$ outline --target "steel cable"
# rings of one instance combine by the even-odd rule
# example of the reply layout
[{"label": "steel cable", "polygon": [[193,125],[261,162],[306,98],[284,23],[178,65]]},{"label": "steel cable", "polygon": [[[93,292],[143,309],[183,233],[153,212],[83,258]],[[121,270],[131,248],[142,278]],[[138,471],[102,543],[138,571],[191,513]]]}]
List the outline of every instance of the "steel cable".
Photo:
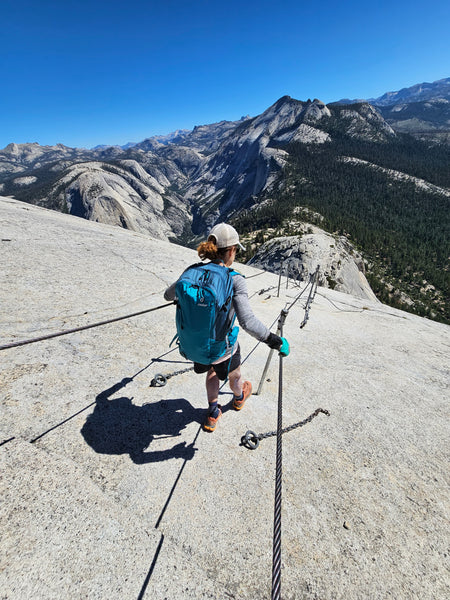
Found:
[{"label": "steel cable", "polygon": [[[275,490],[274,507],[273,544],[272,577],[272,600],[281,600],[281,517],[282,495],[282,438],[283,434],[282,413],[283,379],[283,356],[279,354],[278,408],[276,438],[277,436],[276,453]],[[277,334],[282,338],[284,323],[289,311],[299,299],[309,286],[311,286],[305,309],[305,317],[301,326],[302,327],[307,323],[309,308],[314,298],[318,283],[319,265],[315,272],[310,278],[308,285],[300,292],[290,305],[281,311],[278,321]],[[255,445],[249,444],[249,448],[255,448],[259,443],[259,439]],[[272,350],[266,365],[266,369],[272,355]],[[315,413],[322,412],[329,412],[318,409]],[[307,421],[311,420],[316,415],[312,415]],[[264,378],[264,373],[261,382],[261,384]],[[294,426],[300,426],[300,423]]]},{"label": "steel cable", "polygon": [[50,339],[93,328],[116,322],[122,320],[134,317],[158,310],[171,305],[175,303],[171,302],[166,304],[134,313],[92,324],[59,332],[17,342],[14,342],[0,346],[0,351],[3,350],[30,344]]},{"label": "steel cable", "polygon": [[[279,358],[279,374],[278,397],[277,437],[276,460],[275,496],[274,509],[274,523],[273,546],[272,579],[272,600],[279,600],[281,597],[281,512],[282,490],[282,397],[283,357],[280,353]],[[281,338],[283,333],[283,326],[288,312],[282,311],[278,324],[278,328]]]},{"label": "steel cable", "polygon": [[305,315],[303,320],[300,326],[301,329],[305,326],[309,318],[309,310],[316,293],[318,285],[318,281],[319,265],[314,274],[311,278],[310,283],[311,283],[311,287],[306,304],[305,309]]}]

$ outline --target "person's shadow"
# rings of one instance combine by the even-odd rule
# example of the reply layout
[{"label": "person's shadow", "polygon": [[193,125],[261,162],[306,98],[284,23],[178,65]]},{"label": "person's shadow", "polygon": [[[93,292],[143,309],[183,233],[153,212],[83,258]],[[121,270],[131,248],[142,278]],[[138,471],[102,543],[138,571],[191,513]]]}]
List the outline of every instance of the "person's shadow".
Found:
[{"label": "person's shadow", "polygon": [[182,430],[191,422],[201,423],[203,410],[193,408],[189,402],[183,398],[161,400],[157,402],[140,406],[134,405],[130,397],[109,398],[133,380],[129,378],[123,380],[109,389],[102,392],[97,396],[94,410],[87,418],[80,432],[85,440],[96,452],[106,454],[128,454],[134,463],[141,464],[179,458],[186,460],[192,459],[196,450],[191,443],[187,446],[185,442],[174,445],[171,449],[150,451],[146,450],[155,438],[176,437],[180,435]]}]

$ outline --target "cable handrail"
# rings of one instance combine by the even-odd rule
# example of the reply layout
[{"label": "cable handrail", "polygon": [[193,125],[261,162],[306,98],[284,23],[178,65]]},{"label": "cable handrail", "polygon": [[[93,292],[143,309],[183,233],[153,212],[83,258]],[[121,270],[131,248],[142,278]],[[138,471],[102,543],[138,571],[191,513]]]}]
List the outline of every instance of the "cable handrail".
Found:
[{"label": "cable handrail", "polygon": [[98,327],[123,320],[141,315],[161,309],[174,304],[174,302],[169,302],[169,303],[122,316],[91,324],[42,336],[35,338],[27,339],[2,345],[0,345],[0,351],[30,344],[66,335],[89,329]]}]

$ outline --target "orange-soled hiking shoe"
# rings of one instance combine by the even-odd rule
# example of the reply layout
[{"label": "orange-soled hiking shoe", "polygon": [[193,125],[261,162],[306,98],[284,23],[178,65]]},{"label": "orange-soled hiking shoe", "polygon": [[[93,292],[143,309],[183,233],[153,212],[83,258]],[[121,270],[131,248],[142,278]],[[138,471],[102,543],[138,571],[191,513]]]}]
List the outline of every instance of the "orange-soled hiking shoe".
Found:
[{"label": "orange-soled hiking shoe", "polygon": [[248,381],[244,381],[243,386],[243,395],[242,399],[238,399],[235,397],[233,397],[233,408],[238,411],[242,409],[247,399],[251,396],[252,392],[252,384]]},{"label": "orange-soled hiking shoe", "polygon": [[213,432],[215,430],[218,421],[222,415],[221,405],[218,405],[218,414],[215,418],[210,415],[212,414],[208,414],[205,421],[203,425],[204,430],[209,432]]}]

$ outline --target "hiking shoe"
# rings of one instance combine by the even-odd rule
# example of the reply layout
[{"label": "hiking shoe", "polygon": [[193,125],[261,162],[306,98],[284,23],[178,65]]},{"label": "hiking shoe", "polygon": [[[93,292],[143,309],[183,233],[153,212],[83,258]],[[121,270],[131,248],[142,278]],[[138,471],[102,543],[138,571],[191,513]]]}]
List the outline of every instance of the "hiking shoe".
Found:
[{"label": "hiking shoe", "polygon": [[238,399],[235,397],[233,397],[233,408],[238,411],[242,409],[244,405],[246,400],[251,396],[252,392],[252,384],[248,381],[244,381],[243,386],[243,395],[242,399]]},{"label": "hiking shoe", "polygon": [[203,425],[204,430],[209,431],[207,432],[212,432],[215,430],[218,421],[222,415],[221,407],[222,406],[218,405],[218,414],[216,418],[212,417],[211,414],[208,414],[206,419]]}]

